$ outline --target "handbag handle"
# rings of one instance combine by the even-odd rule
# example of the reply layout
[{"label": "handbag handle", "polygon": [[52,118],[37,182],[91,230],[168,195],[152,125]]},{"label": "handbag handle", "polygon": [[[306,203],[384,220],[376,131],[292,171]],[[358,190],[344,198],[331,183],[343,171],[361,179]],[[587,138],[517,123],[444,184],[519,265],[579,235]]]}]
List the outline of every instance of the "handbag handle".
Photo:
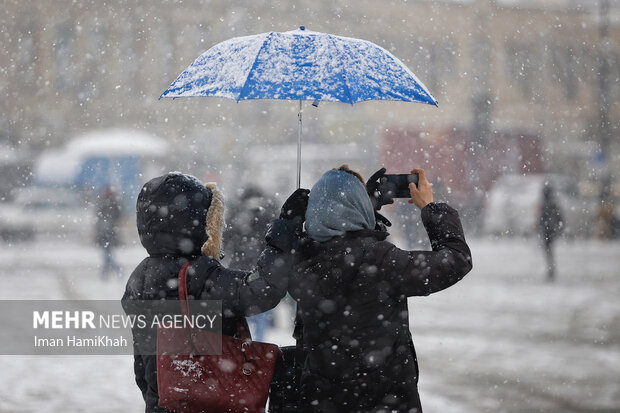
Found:
[{"label": "handbag handle", "polygon": [[178,277],[178,288],[179,298],[183,315],[185,317],[189,317],[190,313],[187,288],[187,271],[189,267],[190,263],[189,261],[183,265],[179,272]]},{"label": "handbag handle", "polygon": [[[189,261],[183,265],[179,272],[178,277],[178,287],[179,299],[183,316],[189,318],[191,317],[188,294],[187,285],[187,272],[190,265]],[[248,336],[246,328],[243,322],[241,317],[237,317],[237,330],[240,334],[240,338],[245,342],[249,342],[252,340]]]}]

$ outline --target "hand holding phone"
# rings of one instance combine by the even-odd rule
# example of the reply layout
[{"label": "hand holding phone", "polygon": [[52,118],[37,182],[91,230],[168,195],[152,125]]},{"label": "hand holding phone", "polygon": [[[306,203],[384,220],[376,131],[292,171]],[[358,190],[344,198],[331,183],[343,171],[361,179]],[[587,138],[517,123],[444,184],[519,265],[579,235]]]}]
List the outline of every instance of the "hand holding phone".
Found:
[{"label": "hand holding phone", "polygon": [[422,209],[430,203],[434,202],[433,196],[432,187],[425,175],[425,171],[422,169],[414,169],[410,172],[413,173],[418,174],[419,178],[419,182],[415,186],[413,185],[409,186],[411,199],[407,202],[415,204],[418,208]]},{"label": "hand holding phone", "polygon": [[413,183],[418,187],[419,177],[418,173],[412,173],[408,174],[384,174],[379,180],[379,190],[383,196],[391,198],[411,198],[411,192],[410,194],[409,184]]},{"label": "hand holding phone", "polygon": [[369,196],[373,205],[373,209],[376,211],[380,210],[382,206],[394,203],[393,198],[383,195],[379,188],[381,179],[384,177],[386,171],[386,167],[382,167],[371,176],[366,183],[366,188]]}]

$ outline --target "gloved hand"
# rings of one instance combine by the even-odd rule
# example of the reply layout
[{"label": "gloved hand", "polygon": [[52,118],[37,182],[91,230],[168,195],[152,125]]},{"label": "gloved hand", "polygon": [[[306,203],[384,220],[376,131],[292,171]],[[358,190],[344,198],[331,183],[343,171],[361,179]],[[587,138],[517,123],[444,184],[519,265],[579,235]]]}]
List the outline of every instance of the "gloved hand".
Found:
[{"label": "gloved hand", "polygon": [[384,166],[371,176],[366,183],[366,188],[374,208],[376,211],[380,210],[383,205],[391,204],[394,203],[394,199],[386,195],[381,194],[379,190],[380,178],[384,176],[386,169]]},{"label": "gloved hand", "polygon": [[300,219],[302,223],[305,219],[305,215],[307,207],[310,190],[301,188],[295,190],[284,203],[281,209],[280,218],[285,219]]}]

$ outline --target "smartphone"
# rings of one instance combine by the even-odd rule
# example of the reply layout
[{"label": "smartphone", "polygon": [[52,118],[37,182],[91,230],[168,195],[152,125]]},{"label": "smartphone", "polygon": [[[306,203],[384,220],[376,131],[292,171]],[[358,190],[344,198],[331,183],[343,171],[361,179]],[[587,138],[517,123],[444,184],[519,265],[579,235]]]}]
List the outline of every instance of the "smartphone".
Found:
[{"label": "smartphone", "polygon": [[379,179],[379,191],[384,195],[393,198],[410,198],[409,184],[414,182],[417,188],[419,178],[418,174],[387,174]]}]

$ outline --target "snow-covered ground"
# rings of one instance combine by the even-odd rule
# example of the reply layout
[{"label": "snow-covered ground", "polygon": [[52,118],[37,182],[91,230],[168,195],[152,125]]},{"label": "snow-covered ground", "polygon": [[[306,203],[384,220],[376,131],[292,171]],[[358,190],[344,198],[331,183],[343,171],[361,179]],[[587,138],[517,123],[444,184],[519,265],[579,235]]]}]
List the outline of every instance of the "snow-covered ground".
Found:
[{"label": "snow-covered ground", "polygon": [[[411,324],[421,370],[420,391],[425,412],[475,413],[484,412],[620,412],[620,243],[603,243],[596,241],[561,242],[558,246],[558,281],[552,284],[544,282],[542,255],[535,245],[524,240],[473,240],[474,270],[460,283],[448,290],[429,297],[410,299]],[[0,412],[143,412],[141,397],[133,381],[132,356],[0,356]],[[0,253],[0,299],[119,299],[124,289],[124,280],[100,281],[98,268],[101,258],[97,248],[77,242],[57,240],[39,240],[31,243],[3,244]],[[289,318],[285,314],[287,306],[279,306],[276,329],[268,332],[266,341],[291,344]],[[117,252],[127,275],[146,253],[139,245],[131,245]]]}]

